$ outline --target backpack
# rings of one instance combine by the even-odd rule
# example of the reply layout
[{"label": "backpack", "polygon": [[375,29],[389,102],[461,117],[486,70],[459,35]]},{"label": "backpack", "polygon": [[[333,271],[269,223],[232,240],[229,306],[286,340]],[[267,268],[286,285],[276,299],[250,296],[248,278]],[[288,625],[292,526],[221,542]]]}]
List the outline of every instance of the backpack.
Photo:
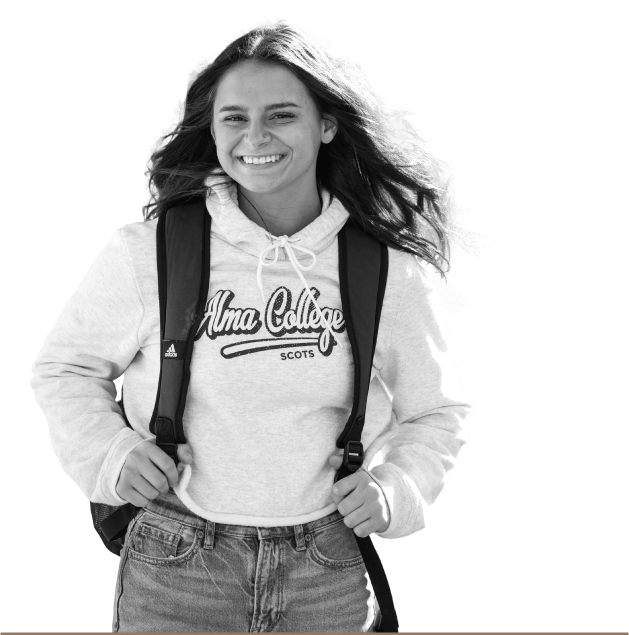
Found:
[{"label": "backpack", "polygon": [[[171,208],[159,216],[156,233],[161,342],[160,374],[155,405],[148,430],[156,436],[156,444],[178,464],[177,445],[186,442],[183,426],[183,416],[190,375],[190,364],[194,339],[202,319],[209,289],[210,261],[210,234],[211,218],[203,200]],[[336,443],[337,447],[344,449],[343,463],[335,475],[334,483],[359,469],[363,461],[362,432],[364,425],[368,391],[388,270],[388,251],[386,246],[358,228],[350,218],[338,234],[340,292],[344,317],[354,363],[354,396],[351,414]],[[380,608],[375,632],[398,632],[398,623],[389,585],[379,557],[369,536],[359,538],[354,533]],[[90,502],[93,524],[106,547],[113,553],[120,556],[128,525],[139,509],[129,502],[119,507]],[[124,415],[122,398],[119,404]]]}]

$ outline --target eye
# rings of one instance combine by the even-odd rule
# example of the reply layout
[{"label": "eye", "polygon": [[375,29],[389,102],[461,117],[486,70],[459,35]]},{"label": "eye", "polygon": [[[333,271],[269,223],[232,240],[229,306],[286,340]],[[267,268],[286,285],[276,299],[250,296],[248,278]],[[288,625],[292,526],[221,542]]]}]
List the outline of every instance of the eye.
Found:
[{"label": "eye", "polygon": [[[291,119],[295,118],[295,115],[291,113],[274,113],[271,118]],[[242,115],[233,115],[225,117],[222,121],[227,122],[237,122],[245,119]]]}]

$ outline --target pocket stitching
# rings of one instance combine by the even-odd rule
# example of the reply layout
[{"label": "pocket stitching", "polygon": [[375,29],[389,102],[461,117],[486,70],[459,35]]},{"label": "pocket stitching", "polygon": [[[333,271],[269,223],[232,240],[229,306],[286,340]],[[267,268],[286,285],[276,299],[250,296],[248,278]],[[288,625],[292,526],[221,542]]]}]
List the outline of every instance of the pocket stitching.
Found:
[{"label": "pocket stitching", "polygon": [[[181,537],[181,533],[174,533],[151,525],[143,522],[139,527],[136,536],[139,534],[150,536],[176,549]],[[164,540],[151,530],[155,530],[164,535],[165,540]]]},{"label": "pocket stitching", "polygon": [[[312,538],[309,542],[308,553],[309,551],[314,561],[323,566],[334,568],[347,568],[356,566],[364,563],[363,557],[361,553],[351,559],[341,560],[335,560],[327,558],[319,551],[316,545],[316,538],[315,538],[317,531],[311,532]],[[344,521],[340,520],[325,527],[327,529]]]},{"label": "pocket stitching", "polygon": [[[195,530],[193,541],[188,550],[182,554],[171,558],[160,558],[153,556],[149,556],[133,549],[134,542],[130,542],[129,549],[129,557],[135,560],[150,564],[166,566],[175,565],[190,559],[197,553],[200,543],[199,539]],[[159,519],[166,519],[177,523],[180,521],[160,515],[152,514]],[[178,538],[181,538],[182,533],[176,534],[160,528],[159,530],[170,534]],[[185,531],[185,526],[181,526],[180,532]],[[138,523],[135,527],[139,527],[143,524]]]},{"label": "pocket stitching", "polygon": [[135,560],[151,564],[165,566],[175,565],[190,559],[198,552],[199,544],[196,534],[194,540],[194,541],[190,548],[183,554],[170,558],[159,558],[145,555],[130,548],[129,549],[129,557]]}]

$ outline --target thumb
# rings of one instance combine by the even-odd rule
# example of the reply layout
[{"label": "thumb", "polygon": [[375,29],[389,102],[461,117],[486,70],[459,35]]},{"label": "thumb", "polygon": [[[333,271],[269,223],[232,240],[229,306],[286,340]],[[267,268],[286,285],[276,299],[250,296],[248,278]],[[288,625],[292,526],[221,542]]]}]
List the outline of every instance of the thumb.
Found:
[{"label": "thumb", "polygon": [[341,451],[331,455],[329,458],[329,464],[336,470],[337,470],[341,467],[343,460],[343,452],[341,449]]},{"label": "thumb", "polygon": [[188,443],[183,444],[179,444],[177,448],[177,455],[180,462],[187,464],[192,464],[193,459],[191,447]]}]

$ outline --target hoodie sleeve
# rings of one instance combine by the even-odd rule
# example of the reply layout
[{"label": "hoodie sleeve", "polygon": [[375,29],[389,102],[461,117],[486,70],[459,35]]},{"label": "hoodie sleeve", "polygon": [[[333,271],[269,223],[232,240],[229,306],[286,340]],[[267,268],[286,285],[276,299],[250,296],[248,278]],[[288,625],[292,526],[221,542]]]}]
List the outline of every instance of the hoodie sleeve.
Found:
[{"label": "hoodie sleeve", "polygon": [[376,534],[384,538],[399,538],[415,533],[426,526],[431,506],[446,483],[446,474],[454,465],[461,448],[468,439],[467,417],[472,409],[464,397],[453,353],[448,340],[445,318],[437,293],[425,264],[417,258],[409,254],[400,302],[391,337],[390,347],[381,368],[377,370],[384,385],[391,396],[393,412],[397,422],[391,435],[382,448],[383,463],[369,470],[370,475],[381,486],[388,504],[391,518],[388,528]]},{"label": "hoodie sleeve", "polygon": [[144,438],[125,424],[121,411],[115,400],[116,390],[113,380],[121,376],[139,350],[138,335],[144,312],[124,238],[123,229],[119,229],[93,263],[75,293],[67,303],[33,364],[31,386],[48,422],[52,447],[63,468],[91,501],[119,506],[126,502],[115,493],[115,485],[127,455]]}]

